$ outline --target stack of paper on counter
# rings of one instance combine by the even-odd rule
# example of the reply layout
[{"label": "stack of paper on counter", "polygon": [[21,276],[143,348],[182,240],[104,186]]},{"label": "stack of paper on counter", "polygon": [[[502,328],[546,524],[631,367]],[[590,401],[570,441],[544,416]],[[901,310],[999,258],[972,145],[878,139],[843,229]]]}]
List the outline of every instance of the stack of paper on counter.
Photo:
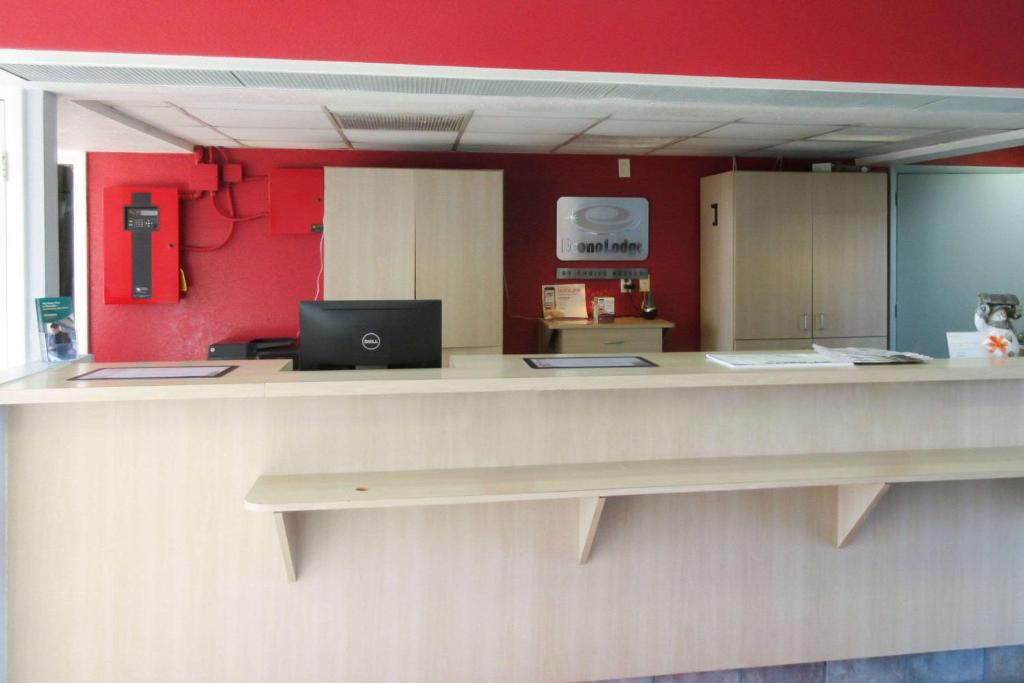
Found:
[{"label": "stack of paper on counter", "polygon": [[898,352],[869,348],[829,348],[814,344],[812,352],[726,353],[706,353],[706,359],[732,368],[743,369],[836,367],[851,367],[855,365],[921,363],[932,359],[925,355],[907,352]]},{"label": "stack of paper on counter", "polygon": [[814,343],[813,348],[818,354],[839,361],[844,361],[856,364],[896,364],[921,363],[933,359],[926,355],[910,352],[900,352],[881,349],[849,347],[841,348],[828,348]]},{"label": "stack of paper on counter", "polygon": [[753,369],[776,368],[840,367],[853,367],[853,361],[838,361],[813,352],[778,352],[776,353],[710,353],[705,355],[707,359],[731,368],[744,368]]}]

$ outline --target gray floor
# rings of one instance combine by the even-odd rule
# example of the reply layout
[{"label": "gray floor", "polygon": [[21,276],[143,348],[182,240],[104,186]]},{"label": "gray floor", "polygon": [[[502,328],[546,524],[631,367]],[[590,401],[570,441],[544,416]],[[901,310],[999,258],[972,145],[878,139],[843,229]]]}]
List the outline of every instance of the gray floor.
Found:
[{"label": "gray floor", "polygon": [[839,661],[834,661],[785,666],[636,678],[605,681],[600,683],[1024,683],[1024,645]]}]

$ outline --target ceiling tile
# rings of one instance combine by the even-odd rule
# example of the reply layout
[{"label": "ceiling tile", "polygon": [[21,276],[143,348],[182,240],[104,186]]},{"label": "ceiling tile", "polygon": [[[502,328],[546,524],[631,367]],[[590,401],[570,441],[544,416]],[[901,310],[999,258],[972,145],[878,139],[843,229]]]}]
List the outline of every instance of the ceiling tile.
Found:
[{"label": "ceiling tile", "polygon": [[653,148],[649,147],[643,148],[631,148],[602,146],[582,147],[564,146],[555,151],[556,154],[604,155],[615,156],[636,156],[645,155],[651,152]]},{"label": "ceiling tile", "polygon": [[59,150],[98,151],[176,152],[181,153],[181,149],[159,139],[127,127],[120,123],[77,105],[66,99],[59,99],[57,105],[58,109],[57,124],[57,146]]},{"label": "ceiling tile", "polygon": [[340,139],[336,142],[297,142],[277,140],[243,140],[241,141],[245,146],[253,148],[286,149],[349,149]]},{"label": "ceiling tile", "polygon": [[547,147],[548,149],[561,144],[571,139],[571,135],[514,134],[504,133],[477,133],[465,132],[460,140],[459,149],[463,149],[466,145],[478,145],[508,147]]},{"label": "ceiling tile", "polygon": [[223,138],[219,138],[192,136],[179,136],[195,145],[207,147],[235,147],[242,146],[240,142]]},{"label": "ceiling tile", "polygon": [[573,118],[590,119],[595,121],[609,116],[612,112],[607,110],[595,109],[592,103],[567,100],[558,101],[552,100],[543,103],[539,106],[530,104],[527,100],[513,102],[502,102],[501,106],[493,108],[483,104],[473,109],[477,117],[514,118]]},{"label": "ceiling tile", "polygon": [[818,141],[878,142],[896,142],[941,132],[937,129],[915,128],[884,128],[862,127],[848,127],[843,129],[817,136],[811,139]]},{"label": "ceiling tile", "polygon": [[995,97],[946,97],[920,107],[918,111],[943,112],[957,112],[968,111],[978,113],[1024,113],[1024,97],[1013,98]]},{"label": "ceiling tile", "polygon": [[206,126],[184,126],[162,127],[162,130],[171,134],[191,141],[197,144],[214,146],[232,144],[234,140],[207,127]]},{"label": "ceiling tile", "polygon": [[347,137],[354,143],[377,144],[385,144],[391,148],[395,145],[423,145],[444,147],[453,145],[457,136],[457,132],[431,131],[397,131],[375,130],[352,130],[346,132]]},{"label": "ceiling tile", "polygon": [[761,140],[734,140],[707,138],[690,138],[653,152],[657,155],[683,155],[706,156],[729,156],[740,155],[758,149],[781,142],[777,140],[773,141]]},{"label": "ceiling tile", "polygon": [[301,110],[212,108],[193,107],[188,109],[189,113],[212,126],[240,128],[326,129],[334,129],[325,112],[315,108]]},{"label": "ceiling tile", "polygon": [[536,117],[488,116],[474,115],[470,120],[466,128],[466,132],[483,133],[532,133],[555,134],[576,134],[596,123],[599,119],[567,117],[552,118]]},{"label": "ceiling tile", "polygon": [[839,111],[832,109],[808,108],[780,108],[762,108],[754,112],[748,111],[743,113],[739,118],[739,122],[746,123],[773,124],[806,125],[826,126],[833,128],[862,124],[864,115],[868,111],[881,111],[887,116],[899,116],[901,113],[893,113],[886,110],[866,110],[862,109]]},{"label": "ceiling tile", "polygon": [[132,117],[149,124],[159,127],[171,125],[182,126],[194,126],[198,123],[174,107],[166,106],[131,106],[117,105],[116,109]]},{"label": "ceiling tile", "polygon": [[135,152],[183,153],[182,149],[146,134],[129,129],[120,131],[61,128],[57,135],[58,149],[62,151],[113,152],[123,152],[127,150]]},{"label": "ceiling tile", "polygon": [[793,140],[823,134],[834,130],[835,126],[822,125],[758,124],[748,123],[732,123],[703,133],[700,137],[711,138],[730,138],[750,140],[754,139]]},{"label": "ceiling tile", "polygon": [[853,152],[864,150],[872,147],[872,143],[805,140],[787,142],[758,151],[755,156],[824,157],[838,155],[848,155]]},{"label": "ceiling tile", "polygon": [[318,94],[314,101],[310,101],[306,103],[296,103],[296,94],[284,91],[270,92],[260,91],[261,98],[257,98],[255,93],[243,93],[246,98],[243,102],[226,96],[234,93],[224,93],[219,97],[180,96],[164,97],[168,104],[172,104],[187,110],[198,109],[206,109],[240,111],[249,111],[253,110],[264,111],[296,111],[301,112],[320,111],[322,97]]},{"label": "ceiling tile", "polygon": [[280,129],[241,127],[220,127],[219,129],[225,134],[236,139],[270,140],[300,142],[331,142],[341,140],[338,134],[333,128],[327,129]]},{"label": "ceiling tile", "polygon": [[695,135],[716,127],[723,125],[723,123],[665,120],[649,120],[612,118],[601,122],[588,131],[589,134],[620,136],[647,136],[678,137]]},{"label": "ceiling tile", "polygon": [[877,145],[871,149],[873,154],[893,152],[968,139],[1001,132],[1000,130],[982,129],[958,129],[942,131],[932,134],[908,140]]},{"label": "ceiling tile", "polygon": [[467,145],[460,144],[457,151],[462,152],[484,152],[510,154],[542,154],[551,153],[552,146],[539,146],[535,147],[525,146],[513,148],[499,145],[473,144]]},{"label": "ceiling tile", "polygon": [[673,137],[640,137],[618,136],[584,134],[570,142],[568,146],[576,148],[594,147],[605,148],[655,148],[672,143],[677,138]]}]

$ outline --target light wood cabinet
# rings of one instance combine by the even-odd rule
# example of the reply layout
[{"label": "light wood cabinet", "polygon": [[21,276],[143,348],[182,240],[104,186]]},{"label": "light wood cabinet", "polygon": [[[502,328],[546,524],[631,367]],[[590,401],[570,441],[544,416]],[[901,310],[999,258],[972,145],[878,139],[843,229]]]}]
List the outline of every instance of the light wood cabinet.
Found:
[{"label": "light wood cabinet", "polygon": [[813,336],[826,338],[845,337],[877,337],[887,335],[887,298],[888,246],[886,180],[885,174],[814,174],[812,211],[813,237]]},{"label": "light wood cabinet", "polygon": [[811,336],[808,316],[812,307],[812,222],[810,174],[737,174],[735,190],[735,319],[736,339],[807,338]]},{"label": "light wood cabinet", "polygon": [[672,322],[660,319],[649,320],[635,317],[616,317],[613,323],[596,323],[585,320],[554,320],[538,319],[538,353],[629,353],[662,352],[665,334],[676,326]]},{"label": "light wood cabinet", "polygon": [[415,246],[414,179],[412,170],[390,169],[325,168],[324,299],[415,299]]},{"label": "light wood cabinet", "polygon": [[415,172],[416,267],[415,272],[416,298],[442,299],[443,347],[501,346],[503,285],[502,183],[502,172],[427,170]]},{"label": "light wood cabinet", "polygon": [[503,299],[503,208],[501,171],[326,168],[325,177],[324,299],[440,299],[442,303],[442,344],[445,349],[459,348],[468,353],[479,347],[502,348]]},{"label": "light wood cabinet", "polygon": [[701,179],[701,333],[703,350],[808,348],[812,342],[861,340],[872,347],[887,337],[887,220],[886,177],[882,174],[840,174],[765,172],[732,172]]},{"label": "light wood cabinet", "polygon": [[849,337],[847,338],[788,339],[735,340],[734,350],[742,351],[747,350],[753,351],[768,350],[811,350],[813,344],[835,348],[850,347],[884,349],[887,347],[887,337]]}]

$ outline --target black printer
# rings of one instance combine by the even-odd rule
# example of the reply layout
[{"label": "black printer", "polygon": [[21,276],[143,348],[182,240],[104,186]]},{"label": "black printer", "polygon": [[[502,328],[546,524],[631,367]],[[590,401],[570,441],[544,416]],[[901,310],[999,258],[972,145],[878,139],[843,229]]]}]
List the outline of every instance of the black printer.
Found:
[{"label": "black printer", "polygon": [[276,359],[289,359],[293,361],[293,367],[297,366],[298,356],[298,344],[296,338],[260,338],[248,340],[239,340],[229,339],[220,341],[210,345],[208,349],[208,360]]}]

